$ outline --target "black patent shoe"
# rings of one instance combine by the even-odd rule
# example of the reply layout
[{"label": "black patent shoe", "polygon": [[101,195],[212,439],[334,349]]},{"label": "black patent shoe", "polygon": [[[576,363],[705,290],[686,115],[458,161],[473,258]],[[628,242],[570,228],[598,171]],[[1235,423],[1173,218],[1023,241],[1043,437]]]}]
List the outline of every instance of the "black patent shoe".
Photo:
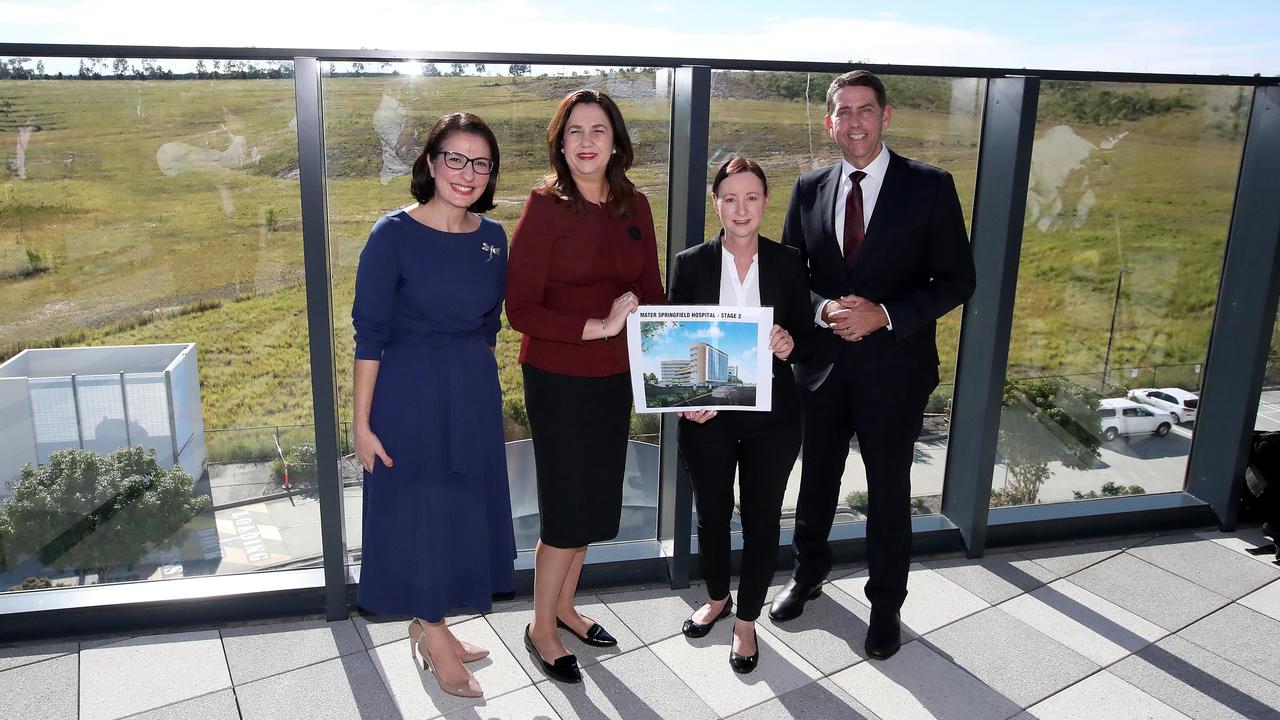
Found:
[{"label": "black patent shoe", "polygon": [[731,650],[729,659],[729,663],[734,672],[738,674],[748,674],[755,670],[757,666],[759,657],[759,641],[757,636],[757,649],[755,653],[749,656],[740,655],[732,650],[732,640],[731,643]]},{"label": "black patent shoe", "polygon": [[580,683],[582,679],[581,671],[577,663],[576,655],[570,654],[557,658],[554,662],[547,662],[540,654],[533,643],[530,634],[530,626],[528,624],[524,634],[524,639],[526,647],[544,674],[551,679],[568,684]]},{"label": "black patent shoe", "polygon": [[800,582],[793,578],[787,584],[778,594],[772,602],[769,612],[771,619],[778,622],[783,622],[799,617],[802,613],[806,602],[815,598],[821,594],[821,583],[814,585],[808,585]]},{"label": "black patent shoe", "polygon": [[887,659],[894,655],[901,647],[900,618],[899,612],[876,611],[873,607],[868,625],[868,631],[864,646],[865,651],[870,658],[881,660]]},{"label": "black patent shoe", "polygon": [[612,647],[617,645],[617,640],[598,623],[593,623],[587,632],[585,636],[580,635],[569,626],[557,617],[557,627],[566,630],[580,641],[589,646],[602,647]]},{"label": "black patent shoe", "polygon": [[720,613],[707,624],[699,624],[692,619],[692,616],[684,621],[682,628],[682,634],[691,638],[700,638],[706,636],[718,621],[727,617],[733,613],[733,601],[730,596],[726,602]]}]

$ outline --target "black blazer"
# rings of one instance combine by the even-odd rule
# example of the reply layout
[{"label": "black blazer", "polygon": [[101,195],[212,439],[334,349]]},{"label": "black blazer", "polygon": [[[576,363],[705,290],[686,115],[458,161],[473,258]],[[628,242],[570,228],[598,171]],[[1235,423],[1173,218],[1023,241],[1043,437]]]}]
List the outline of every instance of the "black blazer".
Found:
[{"label": "black blazer", "polygon": [[[773,357],[772,407],[775,417],[790,417],[799,415],[799,399],[794,377],[788,365],[809,357],[814,349],[815,331],[804,268],[796,252],[762,236],[759,240],[758,257],[758,273],[761,305],[774,308],[774,322],[792,334],[795,345],[786,362]],[[717,236],[698,246],[687,249],[677,255],[668,290],[669,303],[720,305],[721,274],[724,250],[721,237]],[[761,415],[757,413],[743,413],[747,415]]]},{"label": "black blazer", "polygon": [[904,393],[929,393],[938,383],[938,356],[935,339],[936,319],[967,300],[975,289],[975,270],[957,192],[950,173],[890,152],[888,166],[855,267],[847,271],[836,236],[833,218],[842,165],[812,171],[797,179],[784,223],[782,243],[799,251],[806,265],[811,296],[811,320],[821,302],[853,293],[885,305],[894,329],[883,328],[853,344],[840,339],[827,329],[818,328],[814,354],[796,365],[796,379],[808,389],[817,390],[836,362],[849,363],[869,392],[886,402],[893,402]]}]

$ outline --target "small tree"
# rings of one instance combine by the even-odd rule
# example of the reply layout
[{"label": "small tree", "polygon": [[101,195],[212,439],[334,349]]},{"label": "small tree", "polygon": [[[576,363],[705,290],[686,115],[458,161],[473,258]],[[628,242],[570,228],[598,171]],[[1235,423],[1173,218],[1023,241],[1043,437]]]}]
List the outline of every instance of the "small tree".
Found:
[{"label": "small tree", "polygon": [[451,64],[452,71],[451,74],[455,76],[460,76],[464,74],[466,70],[466,64],[464,63],[456,62]]},{"label": "small tree", "polygon": [[122,448],[106,456],[87,450],[72,449],[55,451],[44,466],[24,468],[3,513],[7,524],[6,556],[16,562],[22,555],[33,554],[46,566],[83,572],[96,571],[100,583],[105,581],[112,568],[133,566],[152,548],[163,549],[175,546],[182,538],[181,530],[206,503],[207,498],[193,496],[192,478],[176,467],[167,471],[159,466],[152,448]]},{"label": "small tree", "polygon": [[1069,468],[1083,470],[1090,468],[1098,457],[1101,431],[1097,411],[1099,395],[1060,378],[1006,381],[1002,403],[998,445],[1008,471],[1005,487],[992,490],[992,506],[1032,504],[1037,502],[1039,490],[1051,475],[1047,463],[1057,461]]},{"label": "small tree", "polygon": [[509,66],[508,71],[509,74],[514,77],[520,77],[529,74],[531,70],[531,65],[526,63],[514,63]]},{"label": "small tree", "polygon": [[475,72],[478,74],[484,74],[486,67],[484,63],[475,63],[474,66]]},{"label": "small tree", "polygon": [[427,63],[422,66],[422,75],[428,77],[439,77],[442,73],[434,63]]}]

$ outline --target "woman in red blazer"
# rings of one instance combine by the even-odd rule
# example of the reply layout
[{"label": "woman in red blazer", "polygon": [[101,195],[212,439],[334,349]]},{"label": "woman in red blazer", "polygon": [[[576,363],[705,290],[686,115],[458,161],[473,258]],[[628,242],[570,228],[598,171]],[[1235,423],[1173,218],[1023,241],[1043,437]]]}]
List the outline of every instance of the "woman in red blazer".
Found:
[{"label": "woman in red blazer", "polygon": [[632,401],[625,333],[626,318],[640,304],[664,303],[653,221],[648,202],[625,175],[635,156],[619,107],[603,92],[582,89],[565,96],[548,127],[547,146],[553,171],[530,196],[512,237],[507,290],[507,317],[512,328],[522,333],[520,357],[537,473],[541,536],[535,553],[534,620],[524,633],[527,648],[547,676],[567,683],[581,680],[575,656],[568,653],[556,630],[562,627],[588,645],[611,646],[617,642],[604,628],[576,612],[574,598],[588,543],[610,540],[618,534]]}]

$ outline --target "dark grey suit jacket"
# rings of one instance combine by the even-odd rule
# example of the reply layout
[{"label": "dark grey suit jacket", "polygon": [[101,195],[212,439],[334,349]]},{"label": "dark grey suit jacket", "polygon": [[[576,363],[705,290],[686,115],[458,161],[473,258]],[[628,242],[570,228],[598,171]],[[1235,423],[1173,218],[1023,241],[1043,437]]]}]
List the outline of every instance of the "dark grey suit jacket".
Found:
[{"label": "dark grey suit jacket", "polygon": [[796,378],[806,389],[817,390],[836,362],[851,363],[853,372],[872,394],[890,403],[903,393],[926,394],[938,385],[938,355],[935,338],[936,319],[967,300],[975,288],[975,271],[957,191],[950,173],[890,152],[890,160],[857,261],[851,270],[846,269],[835,231],[834,215],[842,165],[812,171],[797,179],[784,224],[782,243],[799,251],[806,266],[812,303],[810,321],[823,300],[855,294],[885,305],[894,329],[883,328],[852,344],[828,331],[819,327],[813,356],[796,365]]},{"label": "dark grey suit jacket", "polygon": [[[759,237],[758,270],[761,305],[774,308],[774,322],[788,331],[794,339],[795,347],[786,362],[773,357],[773,411],[780,416],[798,416],[799,402],[795,381],[788,365],[808,357],[814,350],[815,330],[804,269],[796,252],[764,237]],[[677,255],[668,291],[669,303],[719,305],[723,251],[722,239],[718,236],[702,244],[685,250]]]}]

